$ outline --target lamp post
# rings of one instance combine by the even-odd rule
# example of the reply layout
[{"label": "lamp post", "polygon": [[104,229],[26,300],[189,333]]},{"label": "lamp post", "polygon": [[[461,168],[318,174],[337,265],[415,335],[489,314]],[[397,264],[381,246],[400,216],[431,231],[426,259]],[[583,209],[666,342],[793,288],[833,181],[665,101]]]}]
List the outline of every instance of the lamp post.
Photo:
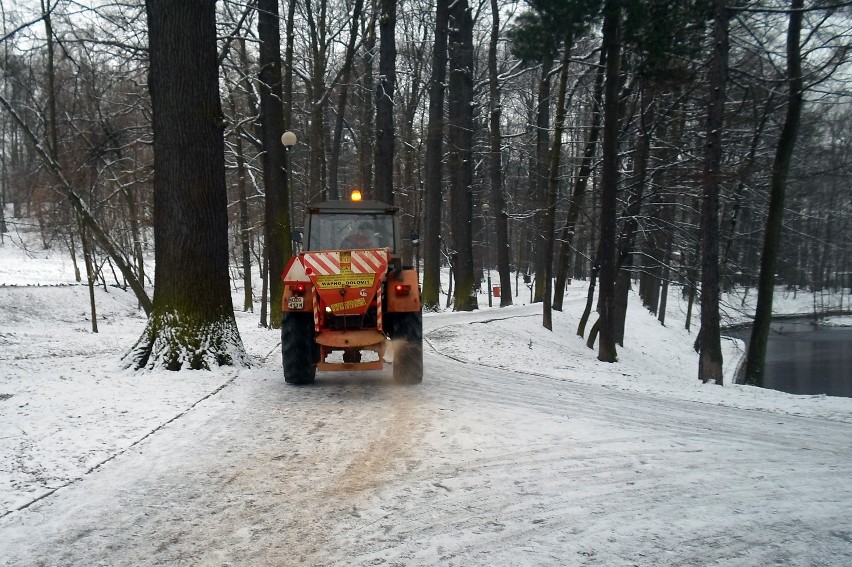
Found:
[{"label": "lamp post", "polygon": [[297,243],[294,238],[295,227],[294,222],[295,216],[294,212],[293,189],[290,182],[290,149],[298,142],[296,134],[291,131],[285,131],[281,137],[281,142],[285,149],[284,163],[285,183],[285,188],[287,189],[289,213],[290,218],[291,245],[295,253]]},{"label": "lamp post", "polygon": [[481,208],[485,223],[485,244],[486,248],[485,253],[485,258],[487,282],[488,300],[488,306],[492,308],[492,292],[489,257],[490,256],[489,247],[488,215],[490,212],[490,206],[488,203],[484,203]]}]

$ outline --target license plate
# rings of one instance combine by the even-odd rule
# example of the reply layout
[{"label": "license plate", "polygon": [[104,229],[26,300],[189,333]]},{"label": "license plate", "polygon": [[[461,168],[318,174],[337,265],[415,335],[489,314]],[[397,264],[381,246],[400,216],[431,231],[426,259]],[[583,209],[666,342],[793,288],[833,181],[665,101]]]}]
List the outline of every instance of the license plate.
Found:
[{"label": "license plate", "polygon": [[288,309],[304,309],[304,297],[288,297],[287,303]]}]

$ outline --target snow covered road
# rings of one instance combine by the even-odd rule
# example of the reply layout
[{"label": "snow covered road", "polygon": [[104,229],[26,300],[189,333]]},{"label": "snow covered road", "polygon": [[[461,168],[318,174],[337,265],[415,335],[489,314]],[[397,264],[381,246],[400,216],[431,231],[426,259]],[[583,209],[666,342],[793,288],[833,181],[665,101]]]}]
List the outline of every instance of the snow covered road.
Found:
[{"label": "snow covered road", "polygon": [[48,497],[0,519],[0,564],[7,565],[708,565],[852,565],[852,424],[653,397],[640,393],[460,362],[429,350],[423,385],[395,388],[386,374],[320,374],[314,387],[287,387],[273,363],[241,373],[226,387],[123,454]]}]

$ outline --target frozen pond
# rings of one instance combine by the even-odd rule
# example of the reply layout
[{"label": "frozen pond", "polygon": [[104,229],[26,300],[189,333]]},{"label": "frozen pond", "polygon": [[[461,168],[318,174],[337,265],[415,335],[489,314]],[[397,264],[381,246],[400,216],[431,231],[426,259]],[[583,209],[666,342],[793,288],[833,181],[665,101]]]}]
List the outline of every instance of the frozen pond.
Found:
[{"label": "frozen pond", "polygon": [[[778,320],[773,323],[767,347],[766,374],[765,387],[795,394],[825,394],[835,396],[852,397],[852,327],[826,327],[813,325],[810,320],[795,319],[791,320]],[[749,341],[750,328],[730,331],[725,334]]]}]

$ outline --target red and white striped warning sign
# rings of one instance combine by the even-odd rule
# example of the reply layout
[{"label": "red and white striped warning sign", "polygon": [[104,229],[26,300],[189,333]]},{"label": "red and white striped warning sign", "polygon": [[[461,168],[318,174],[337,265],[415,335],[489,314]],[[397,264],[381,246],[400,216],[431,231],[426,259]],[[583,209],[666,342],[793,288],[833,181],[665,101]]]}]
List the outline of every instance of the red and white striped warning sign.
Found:
[{"label": "red and white striped warning sign", "polygon": [[340,256],[340,252],[307,252],[303,254],[303,264],[308,275],[336,275],[341,273]]},{"label": "red and white striped warning sign", "polygon": [[387,252],[384,250],[353,250],[351,253],[351,262],[350,267],[353,273],[358,274],[383,274],[387,268]]}]

